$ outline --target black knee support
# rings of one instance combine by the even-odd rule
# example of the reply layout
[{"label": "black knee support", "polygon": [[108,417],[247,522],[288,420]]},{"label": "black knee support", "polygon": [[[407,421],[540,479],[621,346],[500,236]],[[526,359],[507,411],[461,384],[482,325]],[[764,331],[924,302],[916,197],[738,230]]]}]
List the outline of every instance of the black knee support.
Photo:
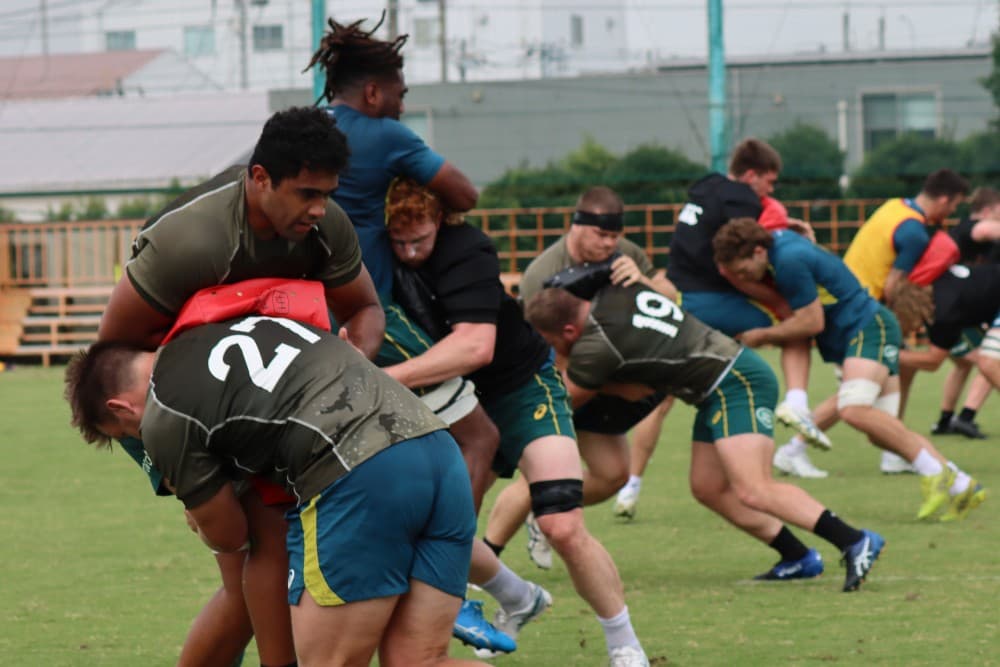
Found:
[{"label": "black knee support", "polygon": [[532,511],[535,517],[565,512],[582,507],[582,479],[560,479],[531,483],[529,487],[530,491]]}]

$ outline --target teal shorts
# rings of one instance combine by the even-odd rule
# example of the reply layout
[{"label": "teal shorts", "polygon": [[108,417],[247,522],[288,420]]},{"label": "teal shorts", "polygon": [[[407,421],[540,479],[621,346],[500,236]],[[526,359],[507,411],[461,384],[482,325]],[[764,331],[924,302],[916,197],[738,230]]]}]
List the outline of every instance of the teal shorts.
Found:
[{"label": "teal shorts", "polygon": [[856,357],[873,360],[887,367],[891,375],[898,375],[899,369],[899,353],[902,343],[902,334],[896,317],[884,305],[880,304],[879,309],[872,318],[848,343],[845,358]]},{"label": "teal shorts", "polygon": [[148,478],[156,495],[165,496],[173,495],[162,482],[162,475],[157,468],[153,465],[144,448],[142,441],[136,438],[129,437],[125,437],[119,440],[119,444],[124,451],[140,466]]},{"label": "teal shorts", "polygon": [[721,439],[748,433],[757,433],[773,438],[774,410],[778,396],[778,381],[770,366],[754,351],[744,348],[729,371],[707,398],[698,404],[692,437],[694,441],[711,443]]},{"label": "teal shorts", "polygon": [[407,593],[414,578],[455,597],[464,597],[476,524],[468,472],[457,445],[448,433],[442,430],[393,445],[368,459],[305,503],[285,514],[289,524],[287,543],[289,562],[288,602],[297,605],[305,588],[321,607]]},{"label": "teal shorts", "polygon": [[486,398],[480,396],[481,404],[500,432],[500,443],[491,469],[500,477],[510,478],[516,470],[523,451],[530,443],[542,437],[554,435],[562,435],[575,439],[572,414],[566,390],[559,371],[553,366],[551,353],[549,359],[543,363],[529,381],[517,388],[499,396]]},{"label": "teal shorts", "polygon": [[985,331],[978,327],[970,327],[962,329],[960,341],[949,349],[949,355],[953,357],[964,357],[980,346],[985,336]]},{"label": "teal shorts", "polygon": [[427,351],[435,342],[423,329],[410,320],[401,306],[390,300],[384,300],[382,304],[385,315],[386,325],[383,343],[375,359],[376,365],[383,367],[401,363],[409,359],[420,355]]}]

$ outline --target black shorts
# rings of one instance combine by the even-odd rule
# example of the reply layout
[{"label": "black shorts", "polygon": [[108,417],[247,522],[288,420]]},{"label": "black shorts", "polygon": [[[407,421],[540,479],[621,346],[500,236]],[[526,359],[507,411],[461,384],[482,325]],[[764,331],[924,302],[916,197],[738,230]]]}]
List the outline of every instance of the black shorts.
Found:
[{"label": "black shorts", "polygon": [[651,412],[666,398],[666,394],[658,393],[638,401],[629,401],[616,396],[600,394],[573,412],[573,422],[576,430],[611,435],[620,435],[626,433]]}]

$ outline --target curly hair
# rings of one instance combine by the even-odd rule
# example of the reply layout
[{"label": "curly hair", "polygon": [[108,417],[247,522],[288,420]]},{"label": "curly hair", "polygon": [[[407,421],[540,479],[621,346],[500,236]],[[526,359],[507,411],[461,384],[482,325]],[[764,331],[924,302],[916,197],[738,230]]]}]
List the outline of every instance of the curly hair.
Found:
[{"label": "curly hair", "polygon": [[721,227],[713,238],[712,242],[715,262],[724,265],[734,261],[751,257],[756,247],[772,248],[774,237],[753,218],[736,218]]},{"label": "curly hair", "polygon": [[391,182],[386,194],[385,207],[385,222],[387,226],[391,223],[406,225],[410,225],[429,220],[436,222],[442,222],[447,225],[457,225],[465,222],[462,213],[451,211],[435,192],[407,177],[397,177]]},{"label": "curly hair", "polygon": [[932,322],[934,311],[933,290],[932,286],[919,286],[905,279],[897,287],[894,292],[890,307],[896,316],[904,335],[908,335],[917,331],[926,323]]},{"label": "curly hair", "polygon": [[357,85],[369,77],[387,78],[402,69],[404,60],[400,52],[409,35],[401,35],[390,41],[383,41],[372,37],[385,19],[385,11],[374,28],[368,31],[361,28],[363,18],[346,26],[328,18],[329,31],[322,38],[319,47],[312,57],[304,72],[315,66],[323,67],[326,79],[323,97],[329,101],[338,94]]}]

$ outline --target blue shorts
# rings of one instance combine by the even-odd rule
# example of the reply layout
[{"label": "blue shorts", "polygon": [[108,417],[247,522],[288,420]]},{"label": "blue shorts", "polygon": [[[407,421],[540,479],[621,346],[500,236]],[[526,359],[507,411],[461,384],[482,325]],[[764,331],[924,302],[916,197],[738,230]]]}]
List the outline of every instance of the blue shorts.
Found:
[{"label": "blue shorts", "polygon": [[537,439],[552,435],[563,435],[575,439],[572,413],[561,375],[552,363],[553,353],[528,381],[513,390],[496,397],[481,397],[481,404],[500,432],[500,443],[491,469],[500,477],[508,478],[512,476],[517,467],[524,449]]},{"label": "blue shorts", "polygon": [[443,430],[395,444],[367,460],[305,503],[285,514],[289,524],[287,547],[289,558],[289,604],[297,605],[305,588],[319,605],[329,606],[407,593],[413,578],[456,597],[464,597],[476,524],[468,472],[457,445],[447,432]]},{"label": "blue shorts", "polygon": [[849,340],[845,354],[845,359],[849,357],[857,357],[876,361],[889,369],[890,376],[899,375],[899,351],[903,342],[902,333],[896,318],[888,308],[880,304],[879,309],[862,329]]},{"label": "blue shorts", "polygon": [[721,439],[748,433],[755,433],[773,437],[774,411],[778,395],[778,383],[775,375],[768,364],[752,350],[744,348],[729,371],[707,398],[698,404],[692,437],[694,441],[711,443]]},{"label": "blue shorts", "polygon": [[734,290],[713,292],[706,291],[698,292],[683,292],[678,299],[678,303],[686,311],[707,325],[728,335],[733,336],[753,328],[769,327],[778,322],[777,317],[762,304],[752,300],[748,296]]}]

